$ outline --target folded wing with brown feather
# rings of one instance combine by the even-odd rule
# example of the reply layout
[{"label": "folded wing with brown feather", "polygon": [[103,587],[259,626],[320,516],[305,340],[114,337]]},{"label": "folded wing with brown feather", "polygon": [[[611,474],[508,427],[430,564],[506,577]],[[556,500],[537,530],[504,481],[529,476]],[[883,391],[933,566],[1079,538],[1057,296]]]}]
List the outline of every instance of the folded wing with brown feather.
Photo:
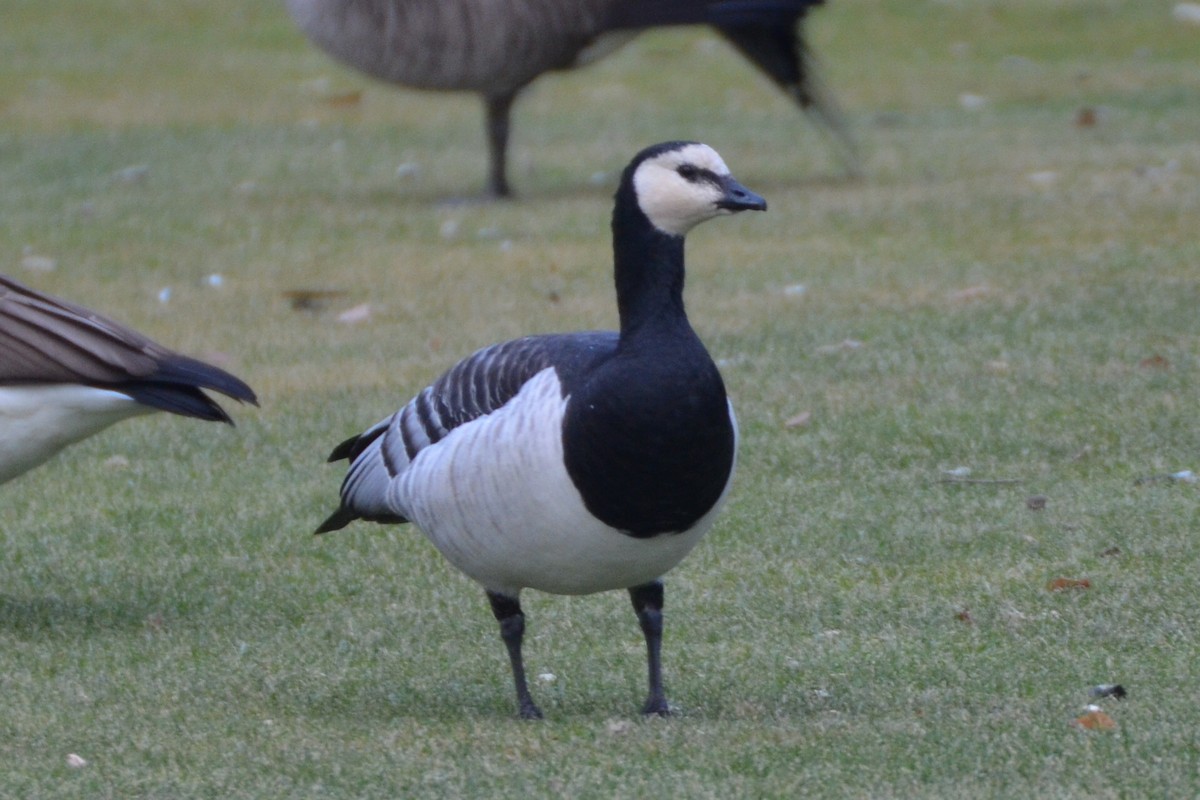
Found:
[{"label": "folded wing with brown feather", "polygon": [[257,404],[255,393],[246,383],[215,366],[171,351],[139,333],[87,308],[36,291],[12,279],[0,274],[0,386],[64,384],[77,384],[119,391],[148,406],[173,413],[209,420],[231,422],[227,413],[201,390],[212,389],[239,401]]}]

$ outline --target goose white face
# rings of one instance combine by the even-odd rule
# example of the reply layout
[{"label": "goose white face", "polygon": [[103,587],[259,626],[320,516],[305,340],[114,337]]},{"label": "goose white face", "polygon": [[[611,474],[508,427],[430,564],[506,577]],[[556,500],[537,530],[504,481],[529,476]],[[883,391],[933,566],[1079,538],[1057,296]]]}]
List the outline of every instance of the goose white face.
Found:
[{"label": "goose white face", "polygon": [[[692,143],[648,159],[638,166],[633,175],[633,184],[640,208],[655,227],[671,235],[682,236],[699,223],[720,215],[758,206],[731,204],[730,189],[745,191],[732,177],[728,168],[717,152],[707,145]],[[761,198],[750,196],[761,203]]]}]

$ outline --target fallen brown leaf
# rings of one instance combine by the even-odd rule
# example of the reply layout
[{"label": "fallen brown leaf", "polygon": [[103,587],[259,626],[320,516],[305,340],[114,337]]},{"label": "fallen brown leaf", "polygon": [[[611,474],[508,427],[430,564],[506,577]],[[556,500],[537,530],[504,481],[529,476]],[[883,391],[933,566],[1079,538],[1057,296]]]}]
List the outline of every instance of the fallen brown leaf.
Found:
[{"label": "fallen brown leaf", "polygon": [[324,102],[331,107],[340,108],[353,107],[359,105],[362,99],[362,91],[358,90],[354,90],[329,95],[324,98]]},{"label": "fallen brown leaf", "polygon": [[1142,359],[1138,364],[1139,368],[1144,369],[1166,370],[1170,368],[1170,361],[1158,353],[1149,357]]},{"label": "fallen brown leaf", "polygon": [[1078,589],[1089,589],[1091,586],[1089,579],[1072,579],[1063,577],[1059,577],[1049,582],[1046,587],[1048,591],[1055,592]]},{"label": "fallen brown leaf", "polygon": [[318,311],[325,307],[330,300],[342,296],[346,292],[339,290],[294,289],[281,292],[282,296],[290,302],[292,309],[303,311]]},{"label": "fallen brown leaf", "polygon": [[1073,724],[1081,729],[1090,730],[1100,730],[1104,731],[1115,730],[1117,725],[1114,719],[1104,712],[1099,710],[1090,710],[1076,719]]}]

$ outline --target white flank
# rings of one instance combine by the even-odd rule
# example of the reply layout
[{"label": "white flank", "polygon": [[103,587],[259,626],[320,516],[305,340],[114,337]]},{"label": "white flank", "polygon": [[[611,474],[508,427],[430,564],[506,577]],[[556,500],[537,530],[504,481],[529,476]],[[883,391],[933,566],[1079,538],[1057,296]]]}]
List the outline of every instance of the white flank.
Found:
[{"label": "white flank", "polygon": [[49,459],[65,447],[90,436],[123,419],[154,410],[119,392],[76,385],[63,384],[38,386],[0,386],[0,483],[10,480]]},{"label": "white flank", "polygon": [[563,399],[555,370],[547,368],[527,382],[515,398],[495,412],[454,429],[441,441],[422,450],[390,487],[388,504],[418,525],[452,564],[490,590],[513,594],[526,587],[559,594],[584,594],[633,586],[652,581],[676,565],[709,529],[721,502],[687,532],[637,540],[600,522],[589,513],[563,465],[562,420],[569,399]]}]

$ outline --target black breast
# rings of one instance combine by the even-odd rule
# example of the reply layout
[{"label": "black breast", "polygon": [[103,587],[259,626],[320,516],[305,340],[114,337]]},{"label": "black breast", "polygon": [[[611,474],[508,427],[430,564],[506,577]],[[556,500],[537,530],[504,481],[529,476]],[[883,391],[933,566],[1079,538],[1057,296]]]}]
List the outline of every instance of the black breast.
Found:
[{"label": "black breast", "polygon": [[713,508],[723,492],[731,474],[736,444],[724,386],[717,369],[697,338],[651,356],[622,350],[572,390],[563,426],[565,467],[589,511],[604,523],[638,538],[685,531]]}]

